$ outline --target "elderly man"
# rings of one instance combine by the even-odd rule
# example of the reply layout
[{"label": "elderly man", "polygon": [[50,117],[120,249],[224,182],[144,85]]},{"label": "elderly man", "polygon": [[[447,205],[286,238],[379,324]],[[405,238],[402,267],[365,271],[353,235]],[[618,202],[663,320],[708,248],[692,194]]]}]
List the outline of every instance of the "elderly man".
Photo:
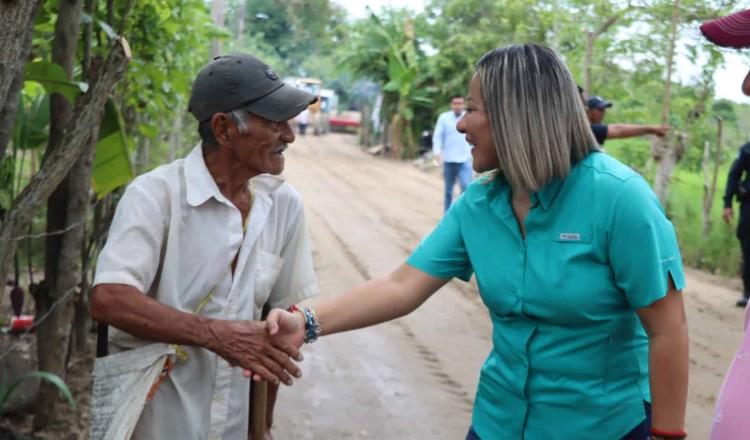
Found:
[{"label": "elderly man", "polygon": [[313,96],[284,83],[264,62],[250,55],[234,54],[215,58],[200,71],[193,85],[188,110],[197,118],[201,142],[184,158],[160,167],[133,180],[120,201],[106,243],[98,261],[92,299],[92,317],[116,327],[109,341],[114,352],[140,347],[152,341],[182,345],[189,356],[186,361],[178,361],[140,416],[133,439],[204,439],[247,440],[249,430],[249,380],[243,374],[243,368],[270,382],[291,384],[291,377],[300,375],[289,355],[299,360],[297,346],[282,335],[270,338],[260,320],[263,305],[285,308],[317,293],[300,195],[278,176],[284,169],[284,150],[296,138],[288,122],[315,100]]}]

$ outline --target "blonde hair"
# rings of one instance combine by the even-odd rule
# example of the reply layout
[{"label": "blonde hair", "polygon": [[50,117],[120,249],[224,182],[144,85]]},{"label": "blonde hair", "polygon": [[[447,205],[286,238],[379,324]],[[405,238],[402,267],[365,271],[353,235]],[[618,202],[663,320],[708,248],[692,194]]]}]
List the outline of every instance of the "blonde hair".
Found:
[{"label": "blonde hair", "polygon": [[499,162],[498,172],[515,188],[536,191],[551,181],[564,178],[569,174],[571,167],[591,152],[600,150],[588,122],[578,90],[570,72],[557,54],[551,49],[534,44],[507,46],[495,49],[483,55],[476,65],[485,105]]}]

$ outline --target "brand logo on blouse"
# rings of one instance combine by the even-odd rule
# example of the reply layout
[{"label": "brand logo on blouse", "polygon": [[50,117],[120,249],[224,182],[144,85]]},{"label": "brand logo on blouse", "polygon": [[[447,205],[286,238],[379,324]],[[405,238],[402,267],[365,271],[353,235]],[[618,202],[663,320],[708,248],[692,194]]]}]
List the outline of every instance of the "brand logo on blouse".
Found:
[{"label": "brand logo on blouse", "polygon": [[559,240],[564,241],[580,241],[582,236],[578,233],[561,233],[559,236]]}]

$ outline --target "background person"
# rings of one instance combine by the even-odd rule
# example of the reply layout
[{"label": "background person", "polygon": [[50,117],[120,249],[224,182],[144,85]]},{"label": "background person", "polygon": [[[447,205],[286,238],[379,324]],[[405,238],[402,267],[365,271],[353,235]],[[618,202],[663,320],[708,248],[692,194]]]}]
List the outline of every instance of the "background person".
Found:
[{"label": "background person", "polygon": [[[682,439],[687,395],[688,365],[688,337],[682,294],[684,275],[674,230],[646,181],[628,167],[598,150],[569,70],[554,51],[536,44],[506,46],[489,52],[480,59],[470,84],[467,113],[458,123],[458,129],[472,145],[473,170],[488,175],[472,183],[407,260],[388,276],[359,285],[345,294],[296,313],[272,310],[268,319],[270,331],[296,332],[299,340],[375,325],[410,313],[455,276],[466,281],[475,273],[480,294],[493,322],[493,348],[481,370],[469,439],[561,439],[594,438],[646,440],[651,429],[653,439]],[[653,397],[653,429],[650,402]]]},{"label": "background person", "polygon": [[303,136],[306,135],[306,129],[309,122],[310,115],[309,113],[309,109],[305,108],[297,117],[297,119],[299,134]]},{"label": "background person", "polygon": [[737,158],[733,162],[729,172],[723,200],[724,204],[723,219],[727,224],[731,224],[734,216],[732,204],[735,197],[740,205],[740,213],[736,233],[742,252],[742,268],[743,292],[741,298],[735,303],[739,307],[747,306],[750,295],[750,141],[740,147]]},{"label": "background person", "polygon": [[[730,366],[717,398],[710,440],[730,440],[747,438],[750,431],[750,399],[750,365],[747,357],[750,350],[750,332],[747,327],[750,316],[745,295],[736,305],[746,304],[744,335],[739,349]],[[707,39],[720,46],[736,48],[750,48],[750,9],[701,24],[700,30]],[[747,160],[746,144],[741,148],[740,153],[732,166],[725,196],[725,208],[723,215],[725,221],[730,222],[733,216],[731,205],[732,195],[746,187],[740,181],[739,174],[746,170]],[[743,281],[745,281],[746,257],[744,242],[748,219],[745,204],[741,201],[740,222],[738,229],[738,236],[743,247]],[[750,97],[750,71],[748,71],[741,87],[744,94]],[[745,284],[745,293],[749,290]]]},{"label": "background person", "polygon": [[591,125],[591,129],[599,145],[603,145],[607,139],[618,139],[635,137],[647,135],[655,135],[661,137],[665,136],[669,130],[669,126],[651,125],[623,124],[602,124],[606,114],[606,109],[612,107],[613,103],[598,96],[593,96],[585,100],[586,109],[586,113]]},{"label": "background person", "polygon": [[462,193],[463,193],[473,177],[471,161],[471,147],[467,142],[464,136],[456,130],[456,124],[463,117],[465,104],[463,96],[454,94],[451,98],[451,109],[439,115],[432,138],[432,150],[438,162],[442,162],[444,167],[444,210],[447,211],[451,205],[453,197],[453,189],[457,179]]}]

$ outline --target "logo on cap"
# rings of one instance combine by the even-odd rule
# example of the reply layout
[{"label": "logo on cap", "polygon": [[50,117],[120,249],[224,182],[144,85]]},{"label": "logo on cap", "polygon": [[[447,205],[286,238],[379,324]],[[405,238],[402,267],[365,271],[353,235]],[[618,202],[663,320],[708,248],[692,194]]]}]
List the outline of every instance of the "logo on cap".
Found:
[{"label": "logo on cap", "polygon": [[265,71],[265,75],[270,79],[273,80],[277,80],[279,77],[273,70],[269,69]]}]

